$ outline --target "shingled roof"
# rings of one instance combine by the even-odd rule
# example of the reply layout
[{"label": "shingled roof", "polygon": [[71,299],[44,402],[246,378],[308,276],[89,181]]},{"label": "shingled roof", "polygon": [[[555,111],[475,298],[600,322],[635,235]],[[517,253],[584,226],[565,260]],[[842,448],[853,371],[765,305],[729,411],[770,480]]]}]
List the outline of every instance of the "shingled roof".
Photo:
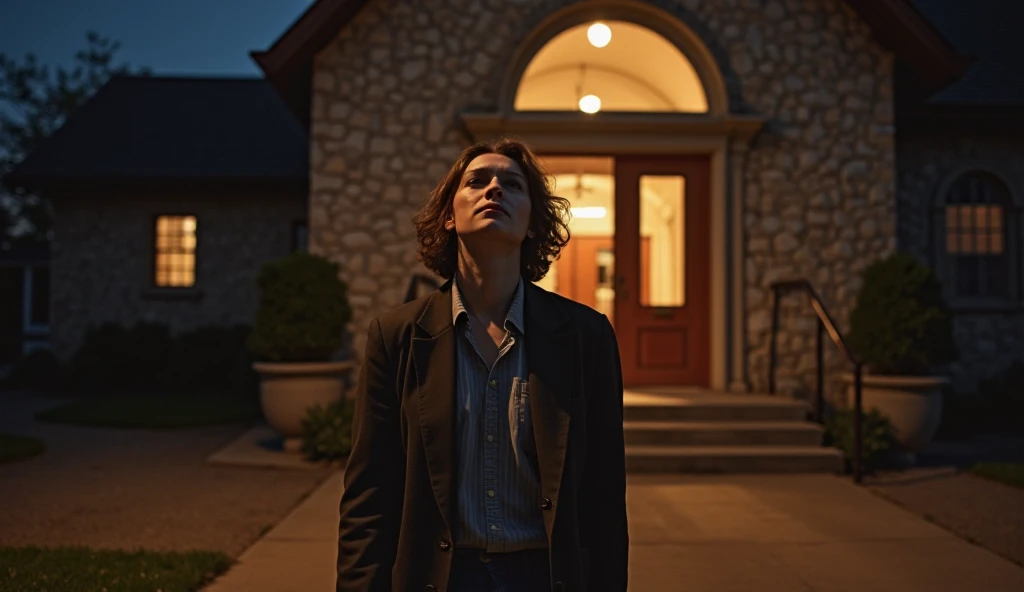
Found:
[{"label": "shingled roof", "polygon": [[114,77],[5,179],[5,183],[32,187],[40,183],[91,181],[247,181],[301,183],[308,177],[307,134],[266,80],[252,78],[125,77]]},{"label": "shingled roof", "polygon": [[1024,36],[1019,28],[1024,21],[1024,0],[912,0],[914,7],[938,29],[960,53],[976,57],[960,79],[930,97],[928,103],[935,105],[1024,105]]}]

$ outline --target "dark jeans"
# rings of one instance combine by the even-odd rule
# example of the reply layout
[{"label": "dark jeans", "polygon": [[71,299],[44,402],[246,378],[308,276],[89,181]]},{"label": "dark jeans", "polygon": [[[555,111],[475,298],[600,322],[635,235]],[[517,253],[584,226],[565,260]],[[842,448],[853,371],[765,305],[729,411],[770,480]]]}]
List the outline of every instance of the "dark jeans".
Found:
[{"label": "dark jeans", "polygon": [[448,588],[449,592],[542,592],[550,590],[549,562],[547,550],[527,550],[518,552],[489,554],[480,550],[459,548],[455,551]]}]

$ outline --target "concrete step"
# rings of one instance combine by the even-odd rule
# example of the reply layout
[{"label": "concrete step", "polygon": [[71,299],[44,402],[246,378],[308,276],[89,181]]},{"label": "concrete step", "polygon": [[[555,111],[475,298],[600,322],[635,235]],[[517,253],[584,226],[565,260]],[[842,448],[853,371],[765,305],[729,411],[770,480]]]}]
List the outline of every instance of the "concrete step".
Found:
[{"label": "concrete step", "polygon": [[626,471],[632,473],[800,473],[841,472],[843,467],[842,453],[837,449],[818,446],[630,446],[626,446]]},{"label": "concrete step", "polygon": [[736,422],[718,421],[625,421],[623,426],[626,445],[726,446],[818,446],[822,444],[823,428],[815,423],[803,421],[740,421]]},{"label": "concrete step", "polygon": [[802,421],[806,419],[808,408],[805,403],[782,397],[728,395],[716,397],[691,397],[655,396],[632,393],[627,393],[624,399],[624,421],[721,421],[725,422],[748,421]]}]

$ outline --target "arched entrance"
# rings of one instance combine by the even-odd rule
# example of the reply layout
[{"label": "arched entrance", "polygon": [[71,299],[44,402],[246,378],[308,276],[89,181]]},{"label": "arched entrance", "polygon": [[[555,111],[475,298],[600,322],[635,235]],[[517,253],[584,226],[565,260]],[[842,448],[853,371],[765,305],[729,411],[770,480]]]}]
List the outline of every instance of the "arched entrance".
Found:
[{"label": "arched entrance", "polygon": [[642,3],[592,2],[578,4],[548,19],[524,43],[507,72],[497,113],[464,113],[462,119],[473,140],[509,134],[524,138],[542,155],[558,191],[573,204],[572,240],[542,285],[609,315],[615,326],[623,359],[623,377],[627,386],[688,384],[721,388],[742,384],[742,302],[730,297],[741,286],[729,276],[742,269],[742,251],[732,238],[739,222],[728,169],[740,170],[730,155],[761,127],[760,119],[730,116],[724,84],[710,53],[690,30],[672,16]]}]

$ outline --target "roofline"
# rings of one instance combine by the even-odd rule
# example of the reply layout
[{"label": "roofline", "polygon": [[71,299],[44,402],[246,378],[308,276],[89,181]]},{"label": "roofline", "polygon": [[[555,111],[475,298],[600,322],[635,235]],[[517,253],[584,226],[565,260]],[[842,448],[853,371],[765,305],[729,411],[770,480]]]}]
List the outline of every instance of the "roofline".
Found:
[{"label": "roofline", "polygon": [[926,92],[933,93],[959,79],[970,65],[975,61],[975,57],[958,54],[948,39],[907,0],[845,0],[870,27],[880,42],[908,64],[917,75]]},{"label": "roofline", "polygon": [[239,192],[245,195],[260,194],[307,195],[309,183],[307,176],[276,176],[270,177],[248,176],[222,176],[200,177],[162,176],[126,176],[104,175],[100,176],[31,174],[33,175],[9,175],[2,182],[9,189],[20,188],[33,194],[49,198],[54,197],[56,193],[119,190],[145,191],[139,198],[144,200],[147,194],[157,194],[165,191],[200,190],[228,193]]},{"label": "roofline", "polygon": [[[250,52],[251,57],[261,69],[270,83],[279,93],[304,126],[309,127],[309,104],[312,82],[312,63],[315,56],[370,0],[316,0],[267,50]],[[974,60],[970,57],[959,55],[945,37],[906,0],[844,0],[868,24],[880,42],[909,64],[918,76],[921,83],[929,92],[934,92],[957,80]]]}]

